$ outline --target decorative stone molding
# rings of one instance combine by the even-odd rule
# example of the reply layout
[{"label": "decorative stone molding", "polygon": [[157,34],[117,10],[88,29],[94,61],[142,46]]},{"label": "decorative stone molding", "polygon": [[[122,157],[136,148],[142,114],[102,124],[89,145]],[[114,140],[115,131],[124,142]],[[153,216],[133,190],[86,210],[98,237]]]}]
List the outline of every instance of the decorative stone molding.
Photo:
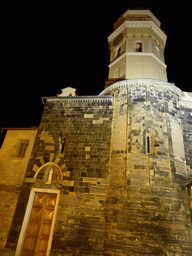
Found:
[{"label": "decorative stone molding", "polygon": [[167,68],[167,65],[158,58],[154,53],[136,52],[126,52],[124,53],[118,58],[111,62],[108,67],[110,68],[118,62],[123,58],[126,56],[143,56],[152,57],[162,65],[163,67]]},{"label": "decorative stone molding", "polygon": [[108,41],[109,43],[113,40],[114,40],[116,36],[123,32],[126,28],[150,28],[162,39],[164,46],[164,48],[166,43],[167,37],[163,31],[152,21],[126,21],[118,28],[108,37]]},{"label": "decorative stone molding", "polygon": [[143,85],[147,87],[146,88],[150,87],[150,85],[153,86],[161,87],[162,88],[173,91],[177,94],[180,96],[178,97],[183,97],[183,92],[177,87],[172,83],[170,83],[162,81],[155,79],[132,79],[128,80],[124,80],[116,83],[110,86],[101,92],[99,95],[100,96],[108,94],[116,89],[131,86],[139,86]]},{"label": "decorative stone molding", "polygon": [[81,102],[89,102],[87,103],[96,102],[112,102],[113,100],[112,96],[104,96],[100,95],[102,96],[85,96],[69,97],[60,97],[62,96],[56,97],[42,97],[43,103],[48,102],[60,103],[65,102],[71,103],[76,102],[80,103]]}]

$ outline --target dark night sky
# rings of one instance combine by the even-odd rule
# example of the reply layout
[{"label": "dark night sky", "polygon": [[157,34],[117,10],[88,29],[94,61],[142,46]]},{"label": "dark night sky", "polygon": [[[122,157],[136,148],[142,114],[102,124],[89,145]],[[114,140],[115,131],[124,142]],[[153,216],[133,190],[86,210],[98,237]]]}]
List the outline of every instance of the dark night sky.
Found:
[{"label": "dark night sky", "polygon": [[[91,1],[74,1],[70,3],[59,5],[57,3],[32,5],[29,4],[20,6],[11,4],[4,9],[3,30],[1,33],[1,41],[3,41],[3,47],[1,47],[2,60],[1,91],[1,98],[0,102],[1,112],[0,127],[26,127],[39,126],[41,116],[43,111],[42,96],[55,96],[61,92],[61,89],[69,86],[77,88],[79,95],[97,95],[104,89],[104,81],[107,80],[109,59],[108,52],[107,38],[112,30],[113,23],[129,8],[131,9],[139,6],[130,5],[129,1],[119,2],[119,6],[111,1],[101,2],[96,5]],[[147,5],[142,4],[138,7],[149,8],[161,22],[161,27],[168,37],[165,52],[165,58],[169,82],[173,82],[184,91],[192,91],[189,79],[191,60],[191,39],[189,39],[191,28],[191,9],[177,4],[171,7],[167,0],[167,7],[157,0]]]}]

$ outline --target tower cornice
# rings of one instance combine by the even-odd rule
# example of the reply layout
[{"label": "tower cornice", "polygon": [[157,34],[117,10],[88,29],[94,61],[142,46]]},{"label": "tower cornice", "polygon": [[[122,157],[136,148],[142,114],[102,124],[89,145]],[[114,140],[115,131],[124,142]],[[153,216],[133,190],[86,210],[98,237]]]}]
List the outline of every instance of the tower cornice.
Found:
[{"label": "tower cornice", "polygon": [[156,54],[150,53],[141,52],[143,53],[138,52],[140,53],[136,52],[127,52],[123,53],[118,59],[116,59],[110,63],[108,67],[110,68],[111,67],[123,58],[123,57],[128,56],[148,56],[152,57],[158,61],[163,67],[167,68],[167,65],[163,62],[157,57],[154,55]]},{"label": "tower cornice", "polygon": [[150,28],[161,38],[163,42],[163,44],[164,48],[166,43],[167,37],[163,31],[152,21],[130,21],[126,20],[108,37],[108,41],[109,43],[116,38],[118,34],[119,34],[127,28]]}]

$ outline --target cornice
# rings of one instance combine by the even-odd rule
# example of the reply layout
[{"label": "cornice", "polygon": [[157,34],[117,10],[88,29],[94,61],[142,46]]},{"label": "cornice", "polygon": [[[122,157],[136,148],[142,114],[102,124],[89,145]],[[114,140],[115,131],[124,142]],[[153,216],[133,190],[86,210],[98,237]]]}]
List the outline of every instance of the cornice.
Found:
[{"label": "cornice", "polygon": [[102,96],[102,95],[100,96],[78,96],[60,97],[54,96],[46,97],[42,97],[42,100],[44,104],[47,102],[61,103],[64,102],[73,103],[77,102],[79,103],[90,102],[88,103],[95,102],[111,102],[113,101],[113,97],[110,95],[106,96]]},{"label": "cornice", "polygon": [[140,78],[138,79],[131,79],[125,80],[115,83],[108,87],[99,94],[99,96],[105,95],[115,90],[115,89],[132,86],[146,86],[149,90],[150,86],[156,86],[169,91],[169,90],[173,91],[181,98],[182,98],[184,94],[183,94],[182,90],[181,90],[172,83],[170,83],[156,79],[150,79]]},{"label": "cornice", "polygon": [[192,93],[186,92],[185,91],[181,101],[181,106],[185,108],[189,108],[192,109]]},{"label": "cornice", "polygon": [[125,22],[120,25],[122,26],[120,26],[108,37],[108,41],[109,43],[115,39],[117,35],[118,35],[122,32],[127,28],[151,28],[162,40],[165,48],[165,46],[167,37],[163,31],[152,21],[125,21]]},{"label": "cornice", "polygon": [[118,58],[109,64],[108,67],[110,68],[124,57],[127,56],[146,56],[155,58],[164,68],[167,68],[167,65],[159,59],[156,55],[152,53],[138,52],[126,52],[124,53]]},{"label": "cornice", "polygon": [[181,105],[183,108],[187,108],[192,109],[192,101],[186,101],[182,99],[181,101]]}]

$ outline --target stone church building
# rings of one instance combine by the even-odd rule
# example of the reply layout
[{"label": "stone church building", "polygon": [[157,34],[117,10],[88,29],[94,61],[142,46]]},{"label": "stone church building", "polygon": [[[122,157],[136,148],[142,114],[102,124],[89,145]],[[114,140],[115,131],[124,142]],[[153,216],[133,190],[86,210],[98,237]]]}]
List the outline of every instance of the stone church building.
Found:
[{"label": "stone church building", "polygon": [[164,51],[167,37],[161,29],[161,22],[148,10],[127,10],[113,26],[113,31],[108,38],[110,56],[109,77],[105,84],[105,89],[97,96],[77,96],[76,89],[70,87],[63,89],[60,95],[49,97],[43,97],[44,109],[39,128],[9,128],[0,151],[0,255],[45,256],[88,256],[92,255],[105,256],[192,256],[192,93],[184,92],[172,83],[167,82],[166,65],[164,59]]}]

